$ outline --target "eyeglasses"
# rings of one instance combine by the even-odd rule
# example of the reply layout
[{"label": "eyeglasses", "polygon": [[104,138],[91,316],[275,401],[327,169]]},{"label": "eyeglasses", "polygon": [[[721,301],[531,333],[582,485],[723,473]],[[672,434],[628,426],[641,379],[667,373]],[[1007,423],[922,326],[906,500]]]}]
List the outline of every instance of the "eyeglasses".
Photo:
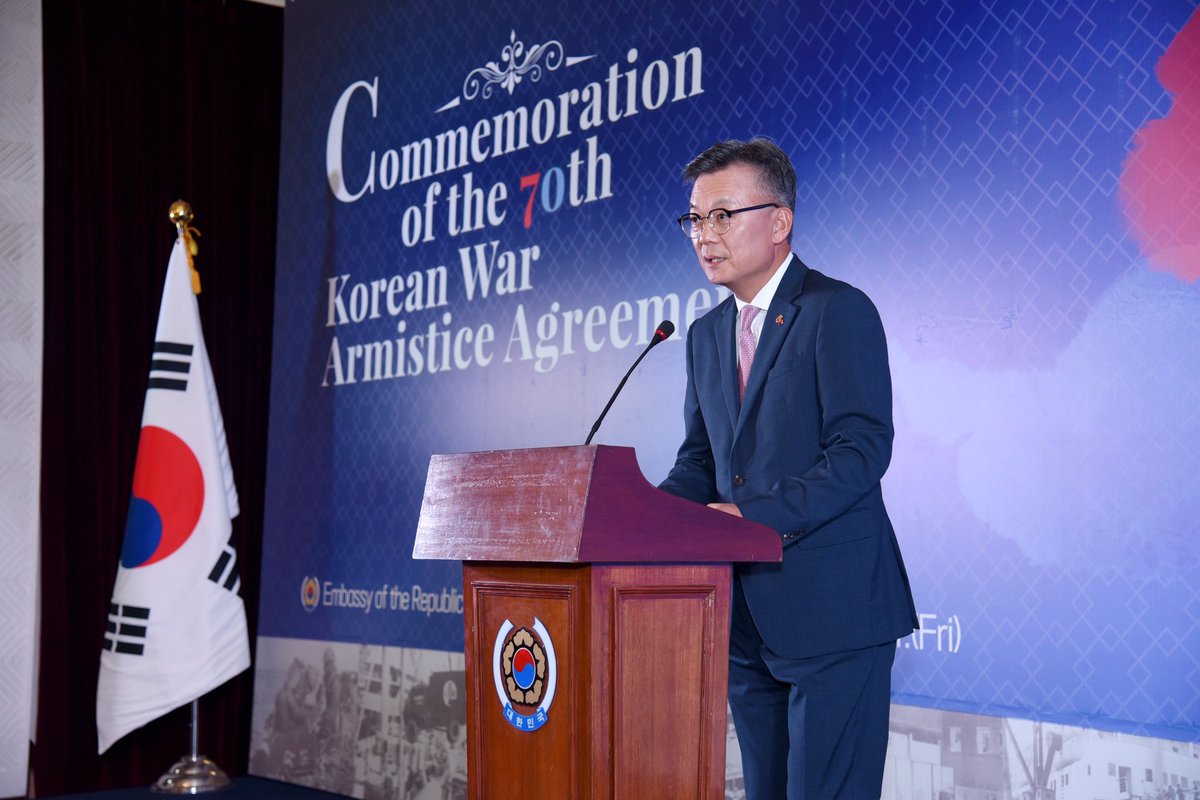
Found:
[{"label": "eyeglasses", "polygon": [[694,213],[682,215],[677,221],[683,233],[691,239],[697,239],[701,234],[706,221],[713,233],[717,235],[722,235],[730,230],[731,218],[736,214],[766,208],[780,208],[779,203],[764,203],[757,205],[735,209],[714,208],[704,217]]}]

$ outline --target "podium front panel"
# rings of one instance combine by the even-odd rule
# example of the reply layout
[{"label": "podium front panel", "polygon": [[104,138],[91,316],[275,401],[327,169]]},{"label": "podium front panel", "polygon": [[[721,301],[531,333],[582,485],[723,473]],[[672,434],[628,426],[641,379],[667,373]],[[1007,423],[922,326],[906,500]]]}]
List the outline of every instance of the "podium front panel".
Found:
[{"label": "podium front panel", "polygon": [[542,567],[464,564],[468,690],[469,796],[475,800],[502,797],[578,798],[587,796],[587,777],[581,773],[581,743],[586,733],[578,694],[587,681],[583,660],[585,628],[580,619],[586,568],[581,566]]}]

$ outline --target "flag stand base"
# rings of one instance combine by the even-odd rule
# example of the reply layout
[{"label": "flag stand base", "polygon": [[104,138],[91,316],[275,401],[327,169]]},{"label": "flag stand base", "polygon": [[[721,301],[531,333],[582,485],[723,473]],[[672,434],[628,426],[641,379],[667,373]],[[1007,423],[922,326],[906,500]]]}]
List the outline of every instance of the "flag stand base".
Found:
[{"label": "flag stand base", "polygon": [[231,785],[231,781],[227,774],[212,760],[198,753],[198,725],[199,703],[197,698],[191,705],[191,749],[190,754],[180,759],[150,787],[152,792],[159,794],[192,795],[223,790]]},{"label": "flag stand base", "polygon": [[211,760],[202,755],[189,755],[182,758],[157,780],[150,789],[155,793],[166,794],[198,794],[222,790],[231,785],[231,781],[225,772]]}]

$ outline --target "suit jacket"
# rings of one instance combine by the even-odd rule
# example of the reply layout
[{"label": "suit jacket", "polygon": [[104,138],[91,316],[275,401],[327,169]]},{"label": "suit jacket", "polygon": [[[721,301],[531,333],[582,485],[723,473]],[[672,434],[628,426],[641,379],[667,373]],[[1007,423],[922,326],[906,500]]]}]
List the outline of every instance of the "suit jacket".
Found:
[{"label": "suit jacket", "polygon": [[916,625],[916,614],[899,547],[882,498],[880,482],[890,460],[893,434],[891,386],[884,332],[876,308],[860,290],[807,267],[794,255],[766,315],[743,402],[739,403],[737,379],[737,310],[731,296],[693,324],[687,336],[687,391],[685,401],[685,437],[674,466],[659,488],[698,502],[736,503],[744,517],[774,527],[784,539],[783,563],[737,565],[750,613],[766,645],[780,657],[801,658],[870,646],[906,636]]}]

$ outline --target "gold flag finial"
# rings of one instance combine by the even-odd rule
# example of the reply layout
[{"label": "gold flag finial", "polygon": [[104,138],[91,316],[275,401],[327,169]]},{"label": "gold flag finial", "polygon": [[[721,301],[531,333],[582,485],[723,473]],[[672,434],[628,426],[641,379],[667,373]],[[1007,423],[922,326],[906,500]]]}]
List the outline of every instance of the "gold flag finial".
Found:
[{"label": "gold flag finial", "polygon": [[193,219],[193,212],[191,206],[185,201],[181,200],[177,200],[170,205],[168,216],[172,223],[176,225],[179,235],[183,235],[187,227]]},{"label": "gold flag finial", "polygon": [[198,254],[198,246],[194,237],[200,235],[200,230],[193,228],[190,224],[194,216],[190,204],[182,200],[176,200],[169,208],[168,216],[171,222],[176,226],[178,235],[183,238],[188,261],[191,273],[193,292],[198,295],[201,291],[199,274],[194,265],[193,257]]}]

